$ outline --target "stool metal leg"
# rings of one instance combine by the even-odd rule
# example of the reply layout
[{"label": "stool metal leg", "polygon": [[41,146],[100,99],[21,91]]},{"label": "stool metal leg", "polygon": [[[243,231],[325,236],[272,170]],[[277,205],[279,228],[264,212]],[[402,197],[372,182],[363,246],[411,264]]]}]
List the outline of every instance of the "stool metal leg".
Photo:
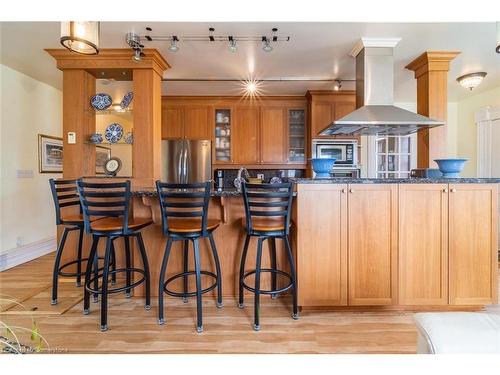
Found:
[{"label": "stool metal leg", "polygon": [[56,305],[57,303],[58,280],[60,263],[61,258],[69,230],[69,229],[65,227],[58,247],[54,264],[53,272],[53,276],[52,293],[51,305]]},{"label": "stool metal leg", "polygon": [[244,305],[244,300],[243,279],[245,267],[245,264],[248,250],[250,238],[250,237],[247,233],[245,240],[244,246],[240,262],[239,281],[239,302],[238,307],[243,309]]},{"label": "stool metal leg", "polygon": [[[94,287],[93,285],[94,290],[98,290],[98,276],[99,272],[98,255],[98,245],[100,237],[97,236],[97,242],[95,256],[93,257],[94,277]],[[99,297],[97,293],[93,293],[93,303],[97,303]],[[90,259],[89,257],[89,261],[90,263]]]},{"label": "stool metal leg", "polygon": [[163,303],[164,289],[164,284],[166,268],[172,245],[172,241],[171,237],[168,237],[163,258],[159,277],[158,292],[158,324],[162,325],[165,321],[164,320],[164,315],[163,311],[164,309]]},{"label": "stool metal leg", "polygon": [[292,314],[293,319],[297,320],[299,318],[297,298],[297,292],[296,273],[293,256],[288,236],[285,235],[283,238],[284,240],[287,252],[288,259],[289,261],[293,285],[293,316]]},{"label": "stool metal leg", "polygon": [[144,242],[142,236],[143,235],[139,232],[137,235],[138,242],[139,244],[139,248],[141,255],[143,263],[144,270],[145,276],[145,286],[146,296],[145,305],[145,309],[148,310],[151,308],[150,295],[151,297],[150,286],[150,277],[149,264],[145,247]]},{"label": "stool metal leg", "polygon": [[199,333],[203,332],[202,317],[202,296],[201,291],[202,289],[201,284],[200,261],[199,246],[199,242],[198,238],[193,238],[194,256],[194,260],[196,279],[196,286],[197,308],[197,332]]},{"label": "stool metal leg", "polygon": [[254,304],[254,330],[259,331],[260,329],[260,280],[261,266],[262,248],[262,244],[264,240],[264,237],[259,237],[258,242],[256,260],[255,281]]},{"label": "stool metal leg", "polygon": [[[130,241],[129,236],[124,236],[125,253],[126,261],[126,269],[127,267],[126,276],[126,285],[127,287],[131,285],[131,270],[130,272],[131,264],[131,258]],[[125,290],[125,294],[126,298],[131,298],[131,290],[132,289],[128,288]]]},{"label": "stool metal leg", "polygon": [[215,263],[217,279],[217,307],[220,308],[222,307],[222,288],[221,271],[220,262],[217,251],[215,242],[212,233],[209,233],[209,238]]},{"label": "stool metal leg", "polygon": [[106,247],[104,259],[103,274],[102,278],[101,301],[101,325],[100,327],[101,331],[105,331],[108,329],[107,322],[107,299],[108,279],[109,275],[113,244],[113,239],[109,237],[106,240]]},{"label": "stool metal leg", "polygon": [[84,228],[80,226],[79,233],[78,247],[77,264],[77,273],[76,286],[79,287],[81,286],[81,265],[83,241],[83,236]]},{"label": "stool metal leg", "polygon": [[[183,261],[184,273],[188,273],[188,264],[189,258],[188,260],[189,250],[189,240],[185,238],[184,242],[183,253]],[[188,286],[188,275],[186,274],[183,278],[183,289],[185,294],[187,294],[189,289]],[[187,297],[183,297],[183,302],[185,303],[189,302]]]},{"label": "stool metal leg", "polygon": [[87,287],[90,283],[90,279],[94,262],[90,260],[97,258],[97,247],[99,238],[97,236],[93,236],[93,240],[86,267],[85,277],[84,284],[84,313],[85,315],[89,314],[90,302],[90,293],[87,289]]},{"label": "stool metal leg", "polygon": [[[114,238],[113,241],[111,243],[111,262],[110,264],[112,271],[117,271],[116,270],[116,254],[114,244]],[[115,285],[116,283],[116,273],[114,272],[111,275],[111,285]]]},{"label": "stool metal leg", "polygon": [[[277,269],[276,250],[276,245],[275,238],[273,237],[268,237],[268,242],[270,253],[271,269],[275,270]],[[275,273],[271,273],[271,289],[276,291],[277,287],[277,274]],[[271,298],[275,299],[277,296],[277,294],[271,294]]]}]

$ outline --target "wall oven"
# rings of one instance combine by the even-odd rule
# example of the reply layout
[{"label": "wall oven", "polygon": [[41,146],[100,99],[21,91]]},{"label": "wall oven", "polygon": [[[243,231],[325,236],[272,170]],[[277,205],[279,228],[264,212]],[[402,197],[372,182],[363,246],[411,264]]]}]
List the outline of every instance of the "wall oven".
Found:
[{"label": "wall oven", "polygon": [[358,164],[358,140],[334,139],[336,140],[328,139],[312,139],[312,158],[337,158],[331,173],[331,177],[350,177],[357,178],[360,174],[360,170]]}]

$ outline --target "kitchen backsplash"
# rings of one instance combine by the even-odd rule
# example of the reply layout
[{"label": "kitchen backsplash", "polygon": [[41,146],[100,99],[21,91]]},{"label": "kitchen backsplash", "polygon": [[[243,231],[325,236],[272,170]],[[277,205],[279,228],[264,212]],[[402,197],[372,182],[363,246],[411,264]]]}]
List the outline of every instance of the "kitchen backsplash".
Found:
[{"label": "kitchen backsplash", "polygon": [[[248,170],[250,177],[257,177],[258,174],[264,174],[264,182],[268,183],[272,177],[280,177],[284,183],[290,177],[295,177],[299,178],[304,177],[304,171],[292,169],[288,170],[272,169],[250,169]],[[234,180],[238,174],[238,169],[224,169],[224,188],[234,188]]]}]

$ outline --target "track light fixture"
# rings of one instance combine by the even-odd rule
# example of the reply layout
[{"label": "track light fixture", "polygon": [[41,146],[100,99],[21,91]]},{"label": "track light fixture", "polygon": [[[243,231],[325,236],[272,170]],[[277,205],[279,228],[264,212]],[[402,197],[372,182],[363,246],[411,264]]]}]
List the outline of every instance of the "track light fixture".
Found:
[{"label": "track light fixture", "polygon": [[144,55],[142,51],[144,47],[145,46],[141,44],[141,41],[140,36],[134,33],[127,33],[126,36],[126,41],[129,46],[133,49],[134,53],[132,59],[132,60],[136,62],[140,62],[142,60],[142,56],[144,56]]},{"label": "track light fixture", "polygon": [[266,52],[270,52],[274,49],[273,48],[270,44],[270,42],[268,38],[266,37],[264,37],[262,38],[264,45],[262,49]]},{"label": "track light fixture", "polygon": [[168,49],[169,51],[174,53],[178,51],[179,49],[179,47],[177,45],[178,37],[173,35],[170,41],[170,45]]},{"label": "track light fixture", "polygon": [[230,52],[235,53],[237,52],[237,49],[236,42],[233,37],[234,36],[230,36],[228,37],[229,41],[229,47],[228,47]]},{"label": "track light fixture", "polygon": [[333,90],[335,91],[339,91],[342,86],[342,81],[340,80],[335,80],[335,85],[334,83]]},{"label": "track light fixture", "polygon": [[277,35],[278,28],[271,28],[272,34],[271,36],[261,35],[243,35],[239,36],[235,35],[216,35],[213,27],[208,28],[208,35],[198,35],[174,36],[151,35],[152,30],[150,27],[146,27],[146,35],[142,36],[132,34],[138,38],[138,42],[140,45],[140,40],[145,40],[149,42],[166,41],[170,43],[168,50],[171,52],[177,52],[179,48],[177,43],[180,41],[199,42],[209,42],[207,43],[222,42],[226,43],[229,41],[228,49],[233,53],[237,52],[237,43],[243,43],[247,42],[262,43],[264,51],[269,52],[273,50],[273,46],[277,43],[286,42],[290,41],[290,36],[286,36],[282,37]]}]

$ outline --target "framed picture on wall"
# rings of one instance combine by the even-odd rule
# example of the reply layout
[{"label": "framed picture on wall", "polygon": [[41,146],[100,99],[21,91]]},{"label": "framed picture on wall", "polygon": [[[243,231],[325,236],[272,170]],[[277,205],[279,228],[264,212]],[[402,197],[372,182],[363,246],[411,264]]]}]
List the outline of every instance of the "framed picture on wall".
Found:
[{"label": "framed picture on wall", "polygon": [[96,172],[94,173],[101,175],[101,174],[105,174],[104,168],[105,162],[111,158],[111,148],[97,145],[96,148]]},{"label": "framed picture on wall", "polygon": [[39,170],[40,173],[63,173],[63,142],[62,138],[42,134],[38,134],[38,148]]}]

